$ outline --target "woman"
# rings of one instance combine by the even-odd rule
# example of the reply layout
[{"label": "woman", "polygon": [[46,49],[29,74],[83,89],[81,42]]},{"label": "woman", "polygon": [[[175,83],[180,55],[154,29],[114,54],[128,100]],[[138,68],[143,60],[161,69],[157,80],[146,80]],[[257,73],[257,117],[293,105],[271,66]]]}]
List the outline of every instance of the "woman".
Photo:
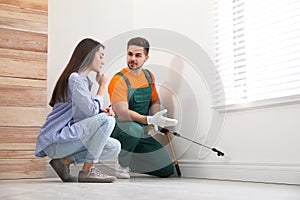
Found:
[{"label": "woman", "polygon": [[[50,164],[59,176],[65,182],[76,182],[77,178],[71,175],[69,167],[72,163],[76,164],[84,162],[83,167],[78,176],[78,182],[113,182],[116,178],[103,173],[99,170],[95,168],[95,164],[101,160],[116,157],[120,151],[120,143],[116,140],[110,137],[115,123],[113,111],[109,108],[103,109],[103,98],[108,78],[103,74],[99,74],[103,64],[104,46],[95,40],[87,38],[82,40],[77,46],[74,51],[69,62],[57,82],[49,105],[54,108],[47,117],[46,122],[42,127],[36,143],[36,156],[41,157],[47,156],[51,158]],[[92,71],[97,73],[96,80],[99,85],[97,93],[94,98],[91,93],[92,82],[87,76]]]}]

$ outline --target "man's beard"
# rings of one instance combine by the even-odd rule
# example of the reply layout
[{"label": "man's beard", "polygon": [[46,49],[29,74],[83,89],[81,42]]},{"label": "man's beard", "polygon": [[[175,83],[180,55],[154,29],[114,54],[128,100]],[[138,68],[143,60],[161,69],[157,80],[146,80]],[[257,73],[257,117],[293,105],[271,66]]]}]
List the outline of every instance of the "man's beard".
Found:
[{"label": "man's beard", "polygon": [[139,69],[142,68],[143,64],[140,66],[135,65],[137,66],[131,66],[131,63],[128,63],[127,65],[129,69],[134,71]]}]

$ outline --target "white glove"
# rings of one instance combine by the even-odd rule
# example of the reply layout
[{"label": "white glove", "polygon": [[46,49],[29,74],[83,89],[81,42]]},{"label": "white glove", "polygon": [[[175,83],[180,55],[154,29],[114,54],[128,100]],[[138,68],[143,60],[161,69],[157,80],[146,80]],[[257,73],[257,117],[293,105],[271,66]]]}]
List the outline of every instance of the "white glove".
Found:
[{"label": "white glove", "polygon": [[154,125],[154,129],[157,131],[158,130],[158,126],[163,127],[173,126],[177,125],[178,121],[179,120],[168,118],[163,116],[167,111],[165,108],[164,110],[157,112],[155,115],[151,116],[147,116],[147,123],[150,125]]}]

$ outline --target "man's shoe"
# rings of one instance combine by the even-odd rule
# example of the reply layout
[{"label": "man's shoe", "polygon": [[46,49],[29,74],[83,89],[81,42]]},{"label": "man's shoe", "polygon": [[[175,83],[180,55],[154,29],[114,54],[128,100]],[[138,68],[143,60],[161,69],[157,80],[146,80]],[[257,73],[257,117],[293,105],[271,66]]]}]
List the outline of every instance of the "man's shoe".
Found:
[{"label": "man's shoe", "polygon": [[78,177],[78,182],[96,183],[110,183],[116,180],[117,179],[113,176],[112,176],[105,174],[99,170],[95,168],[92,168],[88,171],[90,172],[86,172],[80,171]]},{"label": "man's shoe", "polygon": [[130,173],[129,175],[130,170],[129,167],[124,168],[117,162],[115,166],[115,176],[120,179],[130,179]]},{"label": "man's shoe", "polygon": [[64,182],[77,182],[77,177],[73,176],[70,174],[70,170],[69,165],[66,165],[62,163],[59,159],[54,159],[49,162],[49,163],[61,179]]}]

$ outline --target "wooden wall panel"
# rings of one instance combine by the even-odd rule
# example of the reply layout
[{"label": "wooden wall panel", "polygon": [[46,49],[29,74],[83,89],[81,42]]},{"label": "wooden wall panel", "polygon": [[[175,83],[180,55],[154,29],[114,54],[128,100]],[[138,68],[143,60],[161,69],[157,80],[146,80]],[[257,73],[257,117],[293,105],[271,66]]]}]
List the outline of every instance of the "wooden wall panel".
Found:
[{"label": "wooden wall panel", "polygon": [[10,151],[16,151],[14,150],[23,151],[34,151],[35,149],[35,143],[22,143],[20,140],[20,143],[0,143],[0,151],[7,151],[5,150]]},{"label": "wooden wall panel", "polygon": [[28,32],[22,31],[12,30],[0,28],[0,36],[1,34],[0,41],[0,48],[12,49],[19,50],[29,51],[38,52],[47,52],[47,35],[39,33]]},{"label": "wooden wall panel", "polygon": [[[1,4],[0,2],[0,17],[23,20],[30,21],[38,22],[43,23],[47,23],[47,15],[48,15],[47,11],[37,10],[38,9],[25,8],[18,6],[14,6],[7,4]],[[23,1],[26,2],[26,1],[27,0]]]},{"label": "wooden wall panel", "polygon": [[46,34],[47,32],[47,24],[39,22],[35,22],[24,20],[7,18],[5,17],[0,17],[0,28],[4,28],[8,29],[24,31],[29,31]]},{"label": "wooden wall panel", "polygon": [[27,79],[11,77],[4,77],[0,76],[0,85],[20,86],[36,87],[41,88],[42,88],[46,89],[47,85],[46,81],[44,80],[31,79]]},{"label": "wooden wall panel", "polygon": [[10,49],[6,49],[0,48],[0,60],[1,58],[0,67],[0,76],[2,76],[17,77],[29,79],[42,79],[46,80],[47,76],[47,53],[43,52],[34,52],[19,50]]},{"label": "wooden wall panel", "polygon": [[46,159],[43,159],[35,157],[35,143],[41,126],[45,121],[47,110],[46,104],[47,76],[47,43],[48,37],[47,33],[48,21],[48,0],[0,0],[0,179],[35,178],[46,177]]},{"label": "wooden wall panel", "polygon": [[46,176],[45,167],[45,159],[0,159],[0,179],[7,179],[28,178],[41,178]]},{"label": "wooden wall panel", "polygon": [[10,126],[14,127],[27,126],[31,126],[38,127],[42,125],[45,121],[46,111],[48,111],[44,108],[42,107],[18,107],[4,106],[0,106],[0,126]]},{"label": "wooden wall panel", "polygon": [[26,151],[22,150],[21,151],[15,150],[1,150],[0,153],[0,159],[35,159],[35,151],[31,150]]},{"label": "wooden wall panel", "polygon": [[0,105],[5,106],[41,106],[45,105],[47,100],[47,96],[46,92],[44,88],[32,87],[20,86],[0,85],[0,93],[5,94],[0,96]]},{"label": "wooden wall panel", "polygon": [[0,4],[1,4],[9,6],[13,6],[18,7],[24,9],[31,9],[45,12],[46,14],[48,10],[48,0],[38,0],[40,1],[34,0],[0,0]]},{"label": "wooden wall panel", "polygon": [[[5,58],[8,58],[13,60],[17,60],[21,62],[32,61],[39,63],[43,63],[44,67],[47,63],[47,53],[35,52],[26,51],[9,49],[4,49],[0,48],[0,52],[1,60]],[[43,78],[46,79],[46,77]]]},{"label": "wooden wall panel", "polygon": [[[38,136],[40,129],[36,127],[0,127],[0,146],[0,150],[7,150],[7,148],[1,148],[2,146],[1,147],[2,144],[13,143],[19,143],[21,140],[22,142],[23,143],[35,143],[36,139],[37,135]],[[13,145],[10,146],[12,146],[10,150],[14,150],[13,147],[14,149]]]}]

